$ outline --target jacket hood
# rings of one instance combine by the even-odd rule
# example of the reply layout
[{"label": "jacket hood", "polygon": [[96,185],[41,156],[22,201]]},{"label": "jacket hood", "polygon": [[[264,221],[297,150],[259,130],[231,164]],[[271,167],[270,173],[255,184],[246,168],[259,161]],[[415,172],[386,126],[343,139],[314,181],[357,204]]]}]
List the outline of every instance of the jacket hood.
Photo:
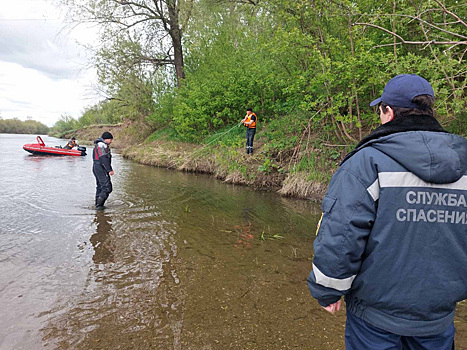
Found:
[{"label": "jacket hood", "polygon": [[384,153],[396,161],[408,170],[426,182],[442,184],[455,182],[467,173],[467,140],[460,136],[448,133],[441,132],[419,131],[410,131],[397,133],[371,141],[362,147],[372,147]]},{"label": "jacket hood", "polygon": [[94,142],[94,144],[96,144],[100,142],[104,142],[105,143],[104,139],[100,137],[101,138],[96,139]]}]

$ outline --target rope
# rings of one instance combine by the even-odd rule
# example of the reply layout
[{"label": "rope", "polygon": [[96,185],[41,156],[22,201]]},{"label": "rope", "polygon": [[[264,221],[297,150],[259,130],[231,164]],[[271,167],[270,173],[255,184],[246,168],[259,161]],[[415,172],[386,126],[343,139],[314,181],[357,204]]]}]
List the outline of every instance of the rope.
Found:
[{"label": "rope", "polygon": [[197,153],[197,152],[202,150],[206,147],[213,143],[213,142],[218,140],[223,135],[228,133],[234,129],[240,126],[243,123],[239,123],[230,129],[226,131],[221,133],[215,134],[213,135],[220,135],[202,147],[192,153],[191,156],[192,156]]},{"label": "rope", "polygon": [[195,150],[181,166],[182,168],[186,166],[186,165],[192,158],[196,153],[203,150],[203,149],[219,139],[222,136],[230,132],[234,129],[242,125],[242,122],[241,122],[230,129],[224,132],[219,133],[213,135],[220,135],[208,143],[197,150]]}]

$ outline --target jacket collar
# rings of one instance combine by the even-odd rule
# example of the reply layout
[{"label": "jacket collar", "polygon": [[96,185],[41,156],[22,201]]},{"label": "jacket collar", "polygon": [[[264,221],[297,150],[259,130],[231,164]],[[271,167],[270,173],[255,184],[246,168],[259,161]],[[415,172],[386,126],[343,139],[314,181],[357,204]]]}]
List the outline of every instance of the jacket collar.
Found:
[{"label": "jacket collar", "polygon": [[341,165],[353,155],[361,149],[371,144],[381,138],[392,134],[410,131],[419,131],[442,132],[448,133],[439,123],[434,117],[419,115],[413,115],[397,118],[396,118],[389,122],[381,125],[374,130],[367,136],[362,139],[357,145],[354,150],[347,155],[341,163]]},{"label": "jacket collar", "polygon": [[443,132],[447,132],[439,123],[434,117],[425,116],[417,115],[408,116],[397,118],[385,124],[379,126],[375,130],[365,137],[357,144],[356,149],[360,148],[362,146],[366,143],[372,140],[377,139],[381,137],[390,135],[394,133],[410,131],[426,131]]}]

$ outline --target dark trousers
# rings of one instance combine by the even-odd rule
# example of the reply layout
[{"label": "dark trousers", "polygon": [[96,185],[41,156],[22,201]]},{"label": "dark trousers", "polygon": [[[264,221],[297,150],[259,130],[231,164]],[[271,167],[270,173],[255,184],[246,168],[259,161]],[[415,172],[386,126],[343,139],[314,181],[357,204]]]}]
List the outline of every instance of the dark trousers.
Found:
[{"label": "dark trousers", "polygon": [[105,201],[108,197],[112,190],[112,185],[111,181],[110,176],[104,168],[100,162],[94,161],[93,164],[93,173],[96,179],[96,200],[100,197]]},{"label": "dark trousers", "polygon": [[427,336],[402,336],[388,332],[373,326],[348,312],[347,316],[345,332],[345,342],[347,350],[385,350],[389,349],[394,350],[454,350],[454,340],[455,330],[453,322],[443,333]]},{"label": "dark trousers", "polygon": [[246,134],[246,153],[248,154],[252,154],[253,152],[253,142],[256,130],[255,128],[248,128]]}]

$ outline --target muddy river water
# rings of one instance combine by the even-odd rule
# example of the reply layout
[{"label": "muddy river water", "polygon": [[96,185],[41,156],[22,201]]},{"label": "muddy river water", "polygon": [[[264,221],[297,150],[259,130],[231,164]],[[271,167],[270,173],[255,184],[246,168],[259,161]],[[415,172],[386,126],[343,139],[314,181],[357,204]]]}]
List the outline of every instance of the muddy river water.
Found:
[{"label": "muddy river water", "polygon": [[[306,281],[311,265],[312,245],[320,213],[319,204],[307,201],[282,198],[273,193],[254,191],[246,187],[227,185],[208,176],[183,173],[136,164],[114,153],[114,189],[103,212],[93,210],[95,184],[91,169],[92,157],[54,157],[32,156],[22,149],[22,144],[35,142],[35,135],[0,135],[0,207],[0,349],[344,349],[345,311],[333,316],[322,310],[309,294]],[[457,348],[467,349],[467,305],[461,304],[456,315]],[[64,145],[66,141],[43,136],[46,145]]]}]

